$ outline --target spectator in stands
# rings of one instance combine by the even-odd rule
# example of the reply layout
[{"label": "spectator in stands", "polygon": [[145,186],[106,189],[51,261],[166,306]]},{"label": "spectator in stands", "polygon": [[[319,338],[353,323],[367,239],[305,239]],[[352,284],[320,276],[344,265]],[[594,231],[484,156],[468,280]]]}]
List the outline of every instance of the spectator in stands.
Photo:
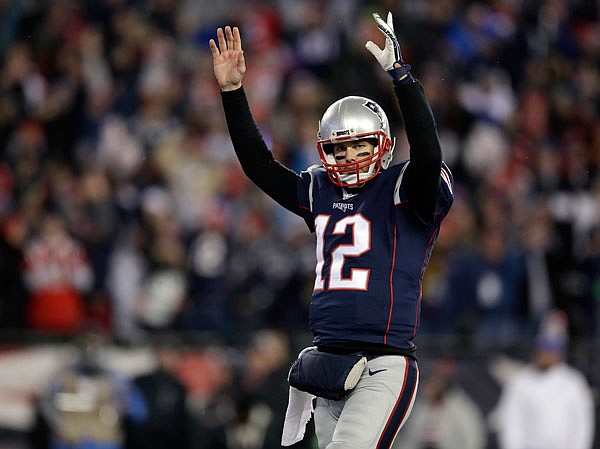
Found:
[{"label": "spectator in stands", "polygon": [[486,445],[486,424],[481,410],[475,402],[467,395],[463,389],[454,383],[456,361],[449,359],[441,359],[434,362],[435,366],[429,374],[424,376],[423,394],[417,397],[411,416],[406,426],[393,444],[393,449],[484,449]]},{"label": "spectator in stands", "polygon": [[91,287],[94,275],[82,245],[68,234],[63,218],[54,213],[48,213],[42,219],[39,231],[26,245],[24,253],[24,278],[29,295],[27,309],[27,317],[29,325],[33,330],[72,334],[82,329],[86,321],[86,304],[85,295]]},{"label": "spectator in stands", "polygon": [[591,390],[584,375],[578,370],[566,364],[565,359],[567,352],[567,325],[565,313],[553,310],[543,322],[533,350],[532,364],[516,374],[505,387],[500,400],[499,409],[498,438],[501,449],[591,449],[593,444],[595,421],[594,402]]},{"label": "spectator in stands", "polygon": [[180,342],[161,339],[156,345],[155,351],[156,361],[156,366],[151,372],[144,374],[133,379],[133,383],[139,390],[144,399],[148,414],[146,419],[140,422],[131,421],[127,430],[127,447],[131,449],[187,449],[191,447],[190,432],[190,418],[187,406],[188,393],[185,385],[179,380],[177,371],[180,364]]},{"label": "spectator in stands", "polygon": [[467,334],[471,336],[474,344],[483,345],[504,345],[512,343],[522,332],[521,294],[525,280],[525,269],[519,248],[509,242],[506,229],[499,225],[492,224],[481,230],[480,245],[475,252],[464,254],[454,259],[449,267],[445,300],[456,319],[456,325],[465,326]]},{"label": "spectator in stands", "polygon": [[254,333],[251,341],[246,350],[243,363],[240,367],[234,387],[233,395],[235,402],[235,413],[232,420],[227,423],[226,430],[230,449],[242,446],[245,441],[247,449],[267,449],[280,446],[284,417],[279,411],[285,407],[288,395],[288,386],[285,380],[291,363],[290,342],[288,337],[284,332],[273,330],[261,330]]},{"label": "spectator in stands", "polygon": [[18,217],[11,217],[3,222],[0,227],[0,327],[7,329],[18,329],[23,330],[25,326],[25,310],[27,297],[21,270],[23,259],[23,246],[26,236],[27,229],[23,220]]},{"label": "spectator in stands", "polygon": [[36,421],[31,433],[31,442],[33,449],[88,449],[92,448],[113,449],[125,449],[125,433],[129,422],[135,424],[147,420],[147,408],[143,396],[128,379],[105,366],[102,359],[108,343],[103,336],[92,332],[87,332],[80,335],[77,341],[77,358],[74,363],[66,366],[50,379],[36,405]]}]

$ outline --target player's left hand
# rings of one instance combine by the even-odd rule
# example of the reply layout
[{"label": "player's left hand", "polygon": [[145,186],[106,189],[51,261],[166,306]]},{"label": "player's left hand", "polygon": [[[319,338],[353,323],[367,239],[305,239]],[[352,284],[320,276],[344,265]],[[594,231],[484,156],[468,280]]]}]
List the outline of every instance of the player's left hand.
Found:
[{"label": "player's left hand", "polygon": [[383,21],[377,12],[372,14],[377,24],[379,30],[383,33],[386,38],[385,47],[382,49],[370,40],[364,45],[375,57],[384,70],[396,81],[401,79],[407,76],[410,70],[410,65],[406,64],[402,57],[400,45],[395,35],[392,15],[389,11],[387,17],[387,22]]}]

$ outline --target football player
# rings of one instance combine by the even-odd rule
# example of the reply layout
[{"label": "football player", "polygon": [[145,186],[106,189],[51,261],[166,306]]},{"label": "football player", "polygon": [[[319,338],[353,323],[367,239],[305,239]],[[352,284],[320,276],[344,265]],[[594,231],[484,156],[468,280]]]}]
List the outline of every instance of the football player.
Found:
[{"label": "football player", "polygon": [[365,357],[366,363],[356,384],[340,398],[333,399],[317,395],[314,412],[316,434],[320,448],[389,448],[398,432],[408,417],[416,394],[419,376],[414,341],[419,322],[422,279],[442,222],[453,201],[452,174],[443,162],[434,117],[421,85],[403,60],[390,13],[385,21],[374,13],[376,24],[386,38],[383,49],[370,41],[365,46],[390,76],[403,118],[410,149],[410,159],[392,165],[394,143],[386,113],[374,100],[357,96],[344,97],[327,108],[318,126],[317,148],[322,163],[298,174],[284,166],[274,158],[261,137],[250,110],[242,84],[246,66],[239,28],[226,26],[217,30],[217,42],[210,40],[215,76],[220,89],[227,123],[236,154],[246,175],[268,195],[291,212],[303,217],[316,239],[316,259],[315,280],[310,309],[310,325],[317,354],[326,354],[324,365],[306,363],[304,369],[323,370],[318,376],[308,372],[305,377],[319,378],[339,371],[325,364],[339,356],[340,364],[350,355]]}]

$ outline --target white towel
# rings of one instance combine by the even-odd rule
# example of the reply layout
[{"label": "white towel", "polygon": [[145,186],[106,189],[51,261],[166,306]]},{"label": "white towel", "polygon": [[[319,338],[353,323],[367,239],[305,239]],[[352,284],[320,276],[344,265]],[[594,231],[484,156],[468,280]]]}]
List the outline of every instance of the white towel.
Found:
[{"label": "white towel", "polygon": [[[281,441],[282,446],[290,446],[302,440],[305,434],[306,426],[312,415],[313,411],[313,400],[315,396],[309,393],[303,392],[295,388],[290,386],[289,391],[288,404],[286,412]],[[298,358],[305,352],[315,347],[311,346],[304,349],[299,353]]]},{"label": "white towel", "polygon": [[290,386],[289,391],[289,395],[281,442],[282,446],[290,446],[302,440],[305,434],[306,426],[312,415],[313,411],[313,403],[314,395],[299,390]]}]

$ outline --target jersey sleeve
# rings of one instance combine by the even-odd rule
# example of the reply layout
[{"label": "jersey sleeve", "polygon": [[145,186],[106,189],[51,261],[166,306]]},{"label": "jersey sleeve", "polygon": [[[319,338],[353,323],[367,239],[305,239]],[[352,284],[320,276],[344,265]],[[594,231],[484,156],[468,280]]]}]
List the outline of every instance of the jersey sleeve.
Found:
[{"label": "jersey sleeve", "polygon": [[300,173],[300,180],[298,184],[298,203],[304,219],[311,232],[314,232],[313,207],[315,188],[318,184],[318,178],[316,174],[319,165],[313,165]]},{"label": "jersey sleeve", "polygon": [[438,215],[445,216],[449,211],[454,199],[454,182],[452,173],[446,164],[442,163],[440,174],[440,185],[438,198],[436,203],[435,214]]},{"label": "jersey sleeve", "polygon": [[[439,185],[434,210],[434,219],[443,218],[449,211],[454,199],[454,191],[453,193],[454,183],[453,176],[450,170],[446,164],[442,162],[439,177]],[[403,182],[411,161],[406,161],[400,170],[394,191],[394,202],[395,206],[408,202],[410,206],[410,197],[406,186]]]}]

